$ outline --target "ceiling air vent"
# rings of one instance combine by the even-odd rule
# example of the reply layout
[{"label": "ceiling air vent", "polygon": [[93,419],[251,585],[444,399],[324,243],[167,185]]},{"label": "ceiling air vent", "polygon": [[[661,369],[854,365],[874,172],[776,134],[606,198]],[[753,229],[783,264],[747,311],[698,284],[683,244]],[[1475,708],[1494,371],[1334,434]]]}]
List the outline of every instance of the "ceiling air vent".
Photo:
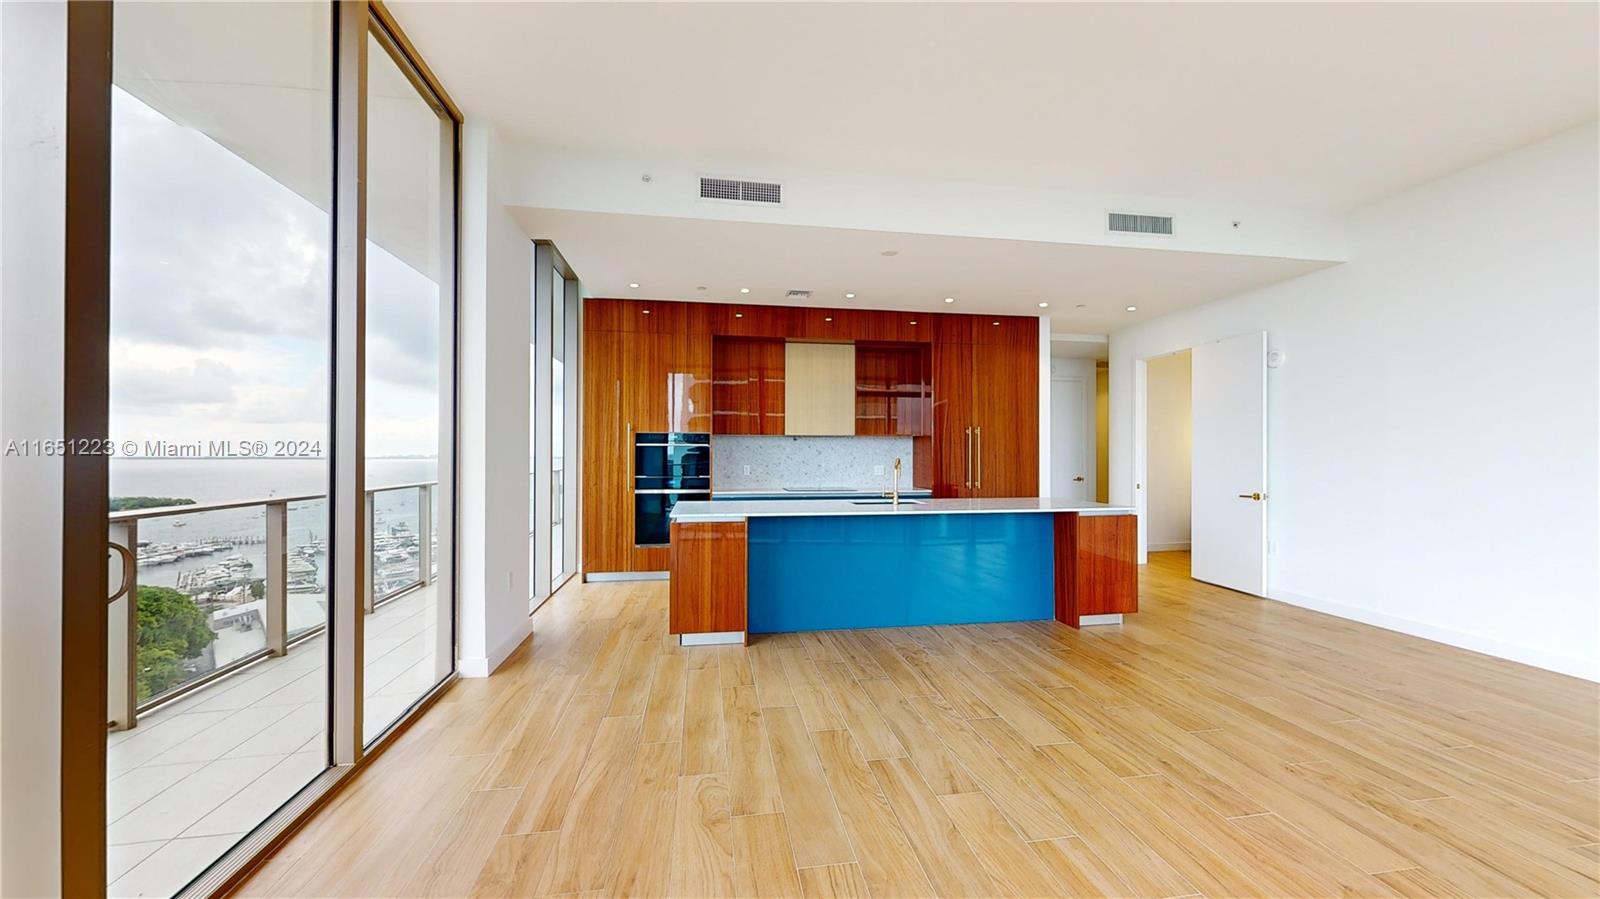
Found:
[{"label": "ceiling air vent", "polygon": [[1173,218],[1169,216],[1161,216],[1114,212],[1109,212],[1108,217],[1108,230],[1114,232],[1157,235],[1171,235],[1173,231]]},{"label": "ceiling air vent", "polygon": [[782,184],[774,182],[760,182],[721,178],[701,177],[699,196],[704,199],[766,204],[782,204]]},{"label": "ceiling air vent", "polygon": [[813,291],[806,289],[791,289],[787,291],[786,298],[790,301],[805,301],[811,298]]}]

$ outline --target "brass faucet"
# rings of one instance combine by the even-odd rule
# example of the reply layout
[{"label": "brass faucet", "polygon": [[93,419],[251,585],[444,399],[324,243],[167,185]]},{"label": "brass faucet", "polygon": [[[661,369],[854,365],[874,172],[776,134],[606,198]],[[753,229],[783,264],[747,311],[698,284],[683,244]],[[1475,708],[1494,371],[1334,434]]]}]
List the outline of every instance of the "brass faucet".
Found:
[{"label": "brass faucet", "polygon": [[893,486],[892,493],[886,491],[885,495],[892,498],[893,507],[897,510],[900,500],[900,478],[902,470],[902,462],[900,458],[896,457],[893,464]]}]

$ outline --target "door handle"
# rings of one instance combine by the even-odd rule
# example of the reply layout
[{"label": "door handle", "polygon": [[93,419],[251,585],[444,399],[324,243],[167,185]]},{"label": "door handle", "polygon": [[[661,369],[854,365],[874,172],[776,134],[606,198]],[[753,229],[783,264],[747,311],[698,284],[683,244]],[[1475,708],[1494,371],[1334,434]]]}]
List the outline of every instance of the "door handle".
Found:
[{"label": "door handle", "polygon": [[1264,494],[1257,492],[1253,493],[1245,494],[1239,494],[1238,497],[1241,498],[1250,499],[1254,501],[1260,501],[1265,498]]},{"label": "door handle", "polygon": [[117,600],[132,591],[136,575],[136,556],[130,548],[114,542],[109,542],[109,549],[121,556],[123,566],[122,581],[117,591],[108,598],[108,604]]},{"label": "door handle", "polygon": [[975,464],[974,489],[981,491],[982,463],[982,453],[981,426],[976,427],[977,449],[975,456]]},{"label": "door handle", "polygon": [[973,426],[966,426],[966,489],[973,489]]},{"label": "door handle", "polygon": [[1085,477],[1080,475],[1073,478],[1073,482],[1085,482]]}]

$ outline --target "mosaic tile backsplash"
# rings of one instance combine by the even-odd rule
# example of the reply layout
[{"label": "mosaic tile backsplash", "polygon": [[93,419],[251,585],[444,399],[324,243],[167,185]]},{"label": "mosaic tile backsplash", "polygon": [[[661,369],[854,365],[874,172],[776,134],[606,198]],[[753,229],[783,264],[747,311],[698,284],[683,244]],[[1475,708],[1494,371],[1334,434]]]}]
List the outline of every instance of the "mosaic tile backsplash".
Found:
[{"label": "mosaic tile backsplash", "polygon": [[712,441],[713,489],[717,491],[778,489],[786,487],[837,488],[878,491],[888,488],[892,481],[892,465],[896,456],[902,460],[901,488],[909,488],[913,482],[911,437],[794,437],[772,436],[713,436]]}]

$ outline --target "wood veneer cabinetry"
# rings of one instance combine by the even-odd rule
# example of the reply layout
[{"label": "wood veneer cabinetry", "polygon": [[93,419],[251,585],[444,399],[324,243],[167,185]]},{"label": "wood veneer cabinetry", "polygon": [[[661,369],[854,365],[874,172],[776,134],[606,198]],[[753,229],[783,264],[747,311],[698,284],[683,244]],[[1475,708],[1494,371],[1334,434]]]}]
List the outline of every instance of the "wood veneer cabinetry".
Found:
[{"label": "wood veneer cabinetry", "polygon": [[856,364],[856,410],[855,433],[860,436],[930,436],[933,428],[932,413],[931,355],[927,345],[862,341],[855,344]]},{"label": "wood veneer cabinetry", "polygon": [[[632,443],[639,431],[682,431],[727,434],[784,434],[787,416],[783,354],[785,340],[856,342],[857,377],[853,427],[844,433],[913,437],[915,486],[932,488],[938,496],[1027,496],[1036,494],[1038,475],[1038,321],[1034,318],[602,299],[588,299],[584,305],[583,386],[584,571],[589,572],[665,571],[668,567],[668,549],[633,544]],[[911,377],[911,353],[919,353],[919,376]],[[924,396],[909,385],[919,382],[928,389]]]},{"label": "wood veneer cabinetry", "polygon": [[713,433],[736,435],[781,435],[785,433],[785,341],[781,339],[730,336],[713,338],[713,389],[712,393]]},{"label": "wood veneer cabinetry", "polygon": [[1081,616],[1133,612],[1138,611],[1137,524],[1135,515],[1081,515],[1077,513],[1058,513],[1055,517],[1055,542],[1057,559],[1055,577],[1056,616],[1059,621],[1078,628]]},{"label": "wood veneer cabinetry", "polygon": [[671,524],[671,576],[669,607],[669,632],[673,634],[742,632],[746,630],[747,604],[747,526],[745,521]]},{"label": "wood veneer cabinetry", "polygon": [[1039,357],[1037,319],[1016,317],[945,316],[935,323],[933,354],[934,432],[934,494],[943,497],[1010,497],[1038,495],[1038,384]]}]

